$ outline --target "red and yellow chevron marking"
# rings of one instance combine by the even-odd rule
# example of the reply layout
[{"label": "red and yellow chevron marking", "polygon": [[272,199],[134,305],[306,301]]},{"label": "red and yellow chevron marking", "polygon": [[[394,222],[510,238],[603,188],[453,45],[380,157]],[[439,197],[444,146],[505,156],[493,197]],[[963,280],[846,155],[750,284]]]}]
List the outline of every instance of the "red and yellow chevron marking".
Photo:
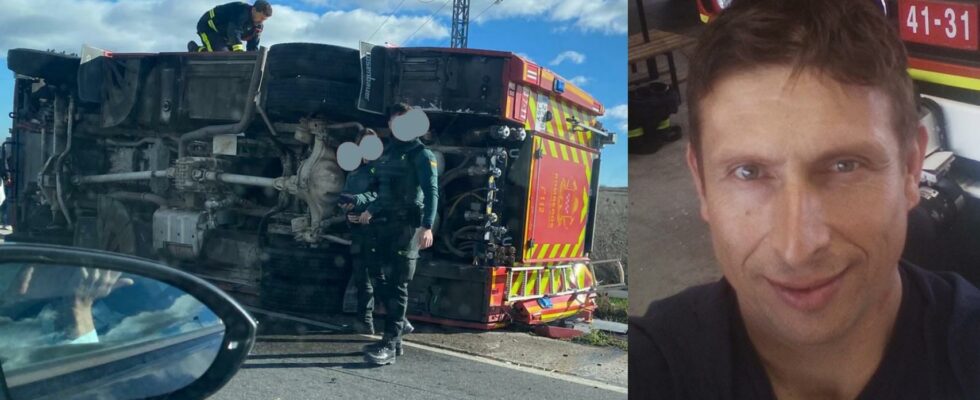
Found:
[{"label": "red and yellow chevron marking", "polygon": [[532,147],[535,152],[541,150],[542,158],[533,160],[531,169],[534,173],[531,180],[526,212],[528,222],[525,226],[525,238],[533,239],[534,245],[524,249],[522,260],[526,262],[566,262],[583,256],[584,248],[583,244],[591,202],[592,163],[596,156],[593,152],[556,140],[534,134]]},{"label": "red and yellow chevron marking", "polygon": [[552,306],[547,309],[542,308],[536,299],[522,301],[515,304],[519,321],[526,324],[534,325],[546,323],[570,317],[580,313],[594,311],[596,307],[595,302],[595,294],[589,293],[574,293],[576,294],[563,295],[550,298]]},{"label": "red and yellow chevron marking", "polygon": [[568,114],[568,111],[564,102],[562,102],[560,98],[551,98],[551,104],[555,109],[554,113],[555,115],[555,124],[558,128],[558,137],[567,140],[569,140],[568,134],[570,133],[568,123],[565,119]]},{"label": "red and yellow chevron marking", "polygon": [[[571,290],[578,291],[585,291],[593,288],[595,280],[591,270],[586,263],[575,263],[569,268],[557,268],[553,266],[538,270],[529,270],[513,271],[510,288],[508,293],[509,297],[544,296]],[[525,276],[527,280],[525,286]]]},{"label": "red and yellow chevron marking", "polygon": [[[535,91],[525,86],[517,86],[513,103],[508,96],[507,107],[516,107],[511,113],[514,119],[523,123],[526,130],[548,135],[570,143],[592,149],[592,133],[576,129],[567,121],[570,117],[589,125],[593,125],[596,117],[593,113],[550,92],[544,94]],[[553,118],[538,125],[539,116],[539,111],[544,112],[550,111]],[[547,102],[547,109],[537,110],[543,99]]]},{"label": "red and yellow chevron marking", "polygon": [[[527,192],[525,216],[526,214],[524,236],[525,240],[530,239],[530,234],[534,226],[535,220],[531,217],[534,204],[532,198],[534,191],[529,189]],[[540,244],[535,243],[534,245],[525,247],[523,259],[525,260],[532,259],[534,252],[539,248]],[[532,153],[536,153],[541,147],[542,139],[535,135],[532,138],[532,144],[531,149]],[[529,185],[533,185],[536,179],[535,179],[533,171],[537,171],[536,166],[538,162],[536,157],[531,157],[530,169],[528,170],[532,171],[532,176]],[[533,117],[529,119],[530,121]]]},{"label": "red and yellow chevron marking", "polygon": [[525,121],[525,129],[529,132],[533,132],[537,130],[536,122],[537,118],[537,99],[533,92],[528,91],[526,98],[527,104],[527,110],[528,116]]}]

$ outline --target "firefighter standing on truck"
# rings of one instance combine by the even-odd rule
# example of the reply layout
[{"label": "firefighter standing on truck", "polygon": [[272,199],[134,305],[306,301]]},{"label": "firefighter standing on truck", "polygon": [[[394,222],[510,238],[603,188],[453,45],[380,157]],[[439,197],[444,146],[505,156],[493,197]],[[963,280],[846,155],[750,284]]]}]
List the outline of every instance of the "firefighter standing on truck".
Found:
[{"label": "firefighter standing on truck", "polygon": [[[339,207],[347,213],[351,234],[351,254],[353,262],[353,284],[357,292],[356,319],[354,323],[354,333],[367,334],[374,334],[373,314],[374,308],[374,293],[373,280],[383,281],[383,277],[379,275],[378,260],[377,256],[378,244],[375,225],[360,224],[360,216],[377,197],[377,193],[370,190],[375,177],[375,170],[373,162],[368,162],[347,174],[343,190],[338,201]],[[414,329],[406,318],[403,334],[408,334]],[[364,136],[373,135],[378,136],[376,132],[369,129],[357,141],[361,142]]]},{"label": "firefighter standing on truck", "polygon": [[[437,162],[434,154],[416,137],[409,141],[389,140],[381,157],[373,163],[378,197],[359,218],[361,223],[371,223],[372,218],[377,217],[375,227],[378,261],[381,271],[379,283],[381,297],[386,309],[384,333],[380,342],[365,347],[365,358],[368,363],[383,365],[393,363],[397,355],[403,354],[401,339],[404,332],[408,295],[408,283],[412,280],[420,250],[430,247],[433,241],[432,227],[435,221],[438,198],[438,181]],[[409,112],[411,108],[407,104],[400,103],[393,106],[389,113],[389,126],[393,125],[394,119]]]},{"label": "firefighter standing on truck", "polygon": [[197,25],[197,32],[202,41],[202,45],[198,46],[194,41],[188,42],[188,51],[210,52],[221,51],[257,51],[264,20],[272,16],[272,6],[265,0],[256,0],[253,6],[243,2],[233,2],[215,7],[204,13]]}]

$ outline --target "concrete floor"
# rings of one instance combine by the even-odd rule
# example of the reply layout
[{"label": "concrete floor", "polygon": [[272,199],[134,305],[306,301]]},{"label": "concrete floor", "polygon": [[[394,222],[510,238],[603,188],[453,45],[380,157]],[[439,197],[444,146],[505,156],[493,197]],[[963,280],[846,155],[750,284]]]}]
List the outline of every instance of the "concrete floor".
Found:
[{"label": "concrete floor", "polygon": [[[685,161],[687,138],[687,106],[683,103],[679,112],[671,117],[672,123],[681,126],[684,137],[676,142],[666,144],[653,154],[629,156],[629,228],[631,269],[629,277],[630,295],[629,314],[642,315],[650,302],[675,294],[690,286],[717,280],[721,275],[716,265],[707,226],[700,218],[697,194]],[[681,51],[675,54],[681,81],[686,79],[687,58]],[[682,82],[681,90],[687,89]]]}]

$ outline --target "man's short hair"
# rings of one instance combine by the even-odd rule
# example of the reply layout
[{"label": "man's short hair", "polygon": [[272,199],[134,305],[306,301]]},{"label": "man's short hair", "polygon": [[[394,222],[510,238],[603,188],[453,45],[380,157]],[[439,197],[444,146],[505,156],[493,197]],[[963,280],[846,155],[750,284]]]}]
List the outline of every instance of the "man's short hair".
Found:
[{"label": "man's short hair", "polygon": [[736,0],[708,25],[700,39],[689,69],[688,90],[691,143],[700,160],[701,115],[711,110],[701,110],[700,104],[718,81],[729,75],[759,67],[774,66],[791,66],[795,77],[804,71],[817,73],[844,84],[866,86],[880,90],[889,100],[893,127],[903,148],[915,138],[918,122],[917,107],[912,82],[906,70],[906,50],[877,0]]},{"label": "man's short hair", "polygon": [[397,115],[403,114],[408,112],[412,107],[408,104],[403,102],[399,102],[394,104],[389,107],[388,112],[388,117],[389,119]]},{"label": "man's short hair", "polygon": [[256,0],[253,5],[254,10],[265,15],[267,17],[271,17],[273,13],[272,6],[268,1],[264,0]]}]

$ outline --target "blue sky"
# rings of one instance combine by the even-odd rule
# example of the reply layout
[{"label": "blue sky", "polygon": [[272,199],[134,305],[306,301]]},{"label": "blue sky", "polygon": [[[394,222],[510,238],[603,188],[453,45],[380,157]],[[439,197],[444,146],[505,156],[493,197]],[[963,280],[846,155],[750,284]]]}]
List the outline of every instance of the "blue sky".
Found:
[{"label": "blue sky", "polygon": [[[600,183],[609,186],[627,186],[626,116],[627,78],[626,0],[505,0],[491,7],[492,0],[471,0],[469,47],[509,51],[521,54],[569,79],[584,80],[583,87],[607,107],[606,127],[617,133],[619,144],[608,146],[603,152]],[[182,0],[178,9],[173,6],[176,2],[161,0],[122,1],[96,0],[81,3],[70,0],[4,0],[6,11],[0,19],[0,136],[6,137],[11,121],[7,116],[12,107],[13,74],[6,68],[6,50],[21,47],[76,51],[85,43],[116,51],[178,51],[193,35],[193,26],[199,14],[220,1]],[[448,46],[452,3],[441,0],[292,0],[272,2],[275,12],[263,35],[263,45],[286,41],[311,41],[352,46],[384,24],[371,41],[377,43],[391,42],[404,46]],[[103,15],[77,24],[74,17],[44,14],[37,10],[62,9],[66,15]],[[561,53],[576,53],[557,65],[551,65]],[[28,31],[46,33],[26,35]],[[417,30],[409,41],[404,40]]]}]

